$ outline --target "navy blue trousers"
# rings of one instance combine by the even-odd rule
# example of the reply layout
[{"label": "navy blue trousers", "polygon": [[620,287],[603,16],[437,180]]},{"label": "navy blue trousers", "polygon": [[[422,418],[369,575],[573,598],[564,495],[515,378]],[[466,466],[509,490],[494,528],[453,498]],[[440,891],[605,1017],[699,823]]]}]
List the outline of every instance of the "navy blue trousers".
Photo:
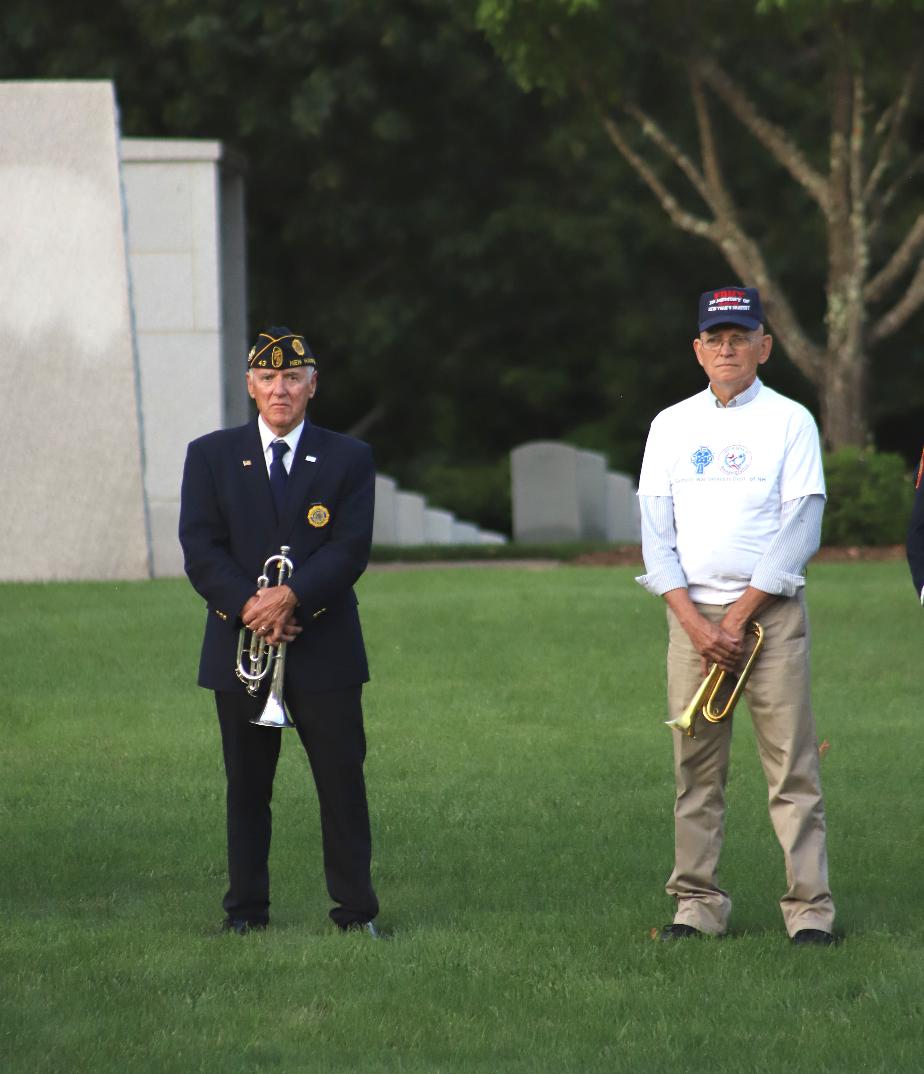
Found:
[{"label": "navy blue trousers", "polygon": [[[372,920],[378,912],[378,902],[371,883],[371,837],[363,768],[366,750],[361,703],[361,686],[349,689],[317,693],[285,692],[287,706],[309,761],[319,800],[324,868],[328,892],[335,905],[329,915],[340,928]],[[249,722],[263,709],[264,699],[241,693],[215,691],[227,781],[227,830],[229,887],[222,904],[228,917],[267,922],[270,902],[268,865],[272,823],[271,802],[274,777],[283,736],[291,736],[293,731],[257,726]]]}]

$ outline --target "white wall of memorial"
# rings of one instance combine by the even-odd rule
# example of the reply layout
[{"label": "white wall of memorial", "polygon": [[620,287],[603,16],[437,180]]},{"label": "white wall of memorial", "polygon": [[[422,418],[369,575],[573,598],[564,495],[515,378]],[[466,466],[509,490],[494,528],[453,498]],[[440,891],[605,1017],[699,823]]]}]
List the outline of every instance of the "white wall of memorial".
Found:
[{"label": "white wall of memorial", "polygon": [[182,574],[182,557],[177,538],[180,484],[186,444],[212,429],[245,423],[249,414],[244,375],[247,349],[243,182],[238,166],[226,160],[221,144],[210,140],[122,139],[121,152],[130,271],[142,399],[145,482],[151,531],[153,571],[156,577]]},{"label": "white wall of memorial", "polygon": [[116,98],[111,82],[0,82],[0,347],[7,362],[42,363],[42,435],[25,442],[22,397],[13,391],[0,395],[0,446],[19,463],[2,471],[0,495],[6,508],[0,530],[0,578],[9,580],[142,578],[182,573],[182,562],[176,534],[183,458],[187,441],[213,428],[247,420],[243,373],[247,346],[243,194],[242,179],[217,142],[120,138]]},{"label": "white wall of memorial", "polygon": [[[0,580],[133,579],[151,575],[151,549],[144,490],[139,366],[134,346],[119,167],[117,108],[112,85],[107,82],[1,82],[0,91],[0,351],[10,378],[0,398],[0,446],[6,464],[0,469]],[[15,371],[22,373],[21,389],[15,388]]]}]

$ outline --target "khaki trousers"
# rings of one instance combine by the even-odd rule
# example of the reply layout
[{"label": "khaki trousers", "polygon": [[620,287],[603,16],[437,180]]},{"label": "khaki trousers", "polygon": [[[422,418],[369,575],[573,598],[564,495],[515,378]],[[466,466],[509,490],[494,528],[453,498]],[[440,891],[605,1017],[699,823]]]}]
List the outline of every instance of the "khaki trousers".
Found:
[{"label": "khaki trousers", "polygon": [[[768,784],[770,818],[784,855],[788,887],[780,902],[788,935],[808,927],[831,932],[835,913],[828,883],[825,824],[815,726],[810,700],[809,631],[803,596],[779,598],[758,616],[765,631],[765,645],[754,665],[744,695],[752,717],[760,759]],[[665,889],[677,902],[674,920],[714,935],[726,932],[732,904],[729,894],[718,885],[718,864],[724,836],[725,794],[734,717],[714,726],[699,718],[694,739],[674,732],[675,808],[675,867]],[[684,711],[703,679],[700,657],[669,608],[668,701],[672,720]],[[716,605],[697,605],[698,610],[714,623],[720,621],[727,608]]]}]

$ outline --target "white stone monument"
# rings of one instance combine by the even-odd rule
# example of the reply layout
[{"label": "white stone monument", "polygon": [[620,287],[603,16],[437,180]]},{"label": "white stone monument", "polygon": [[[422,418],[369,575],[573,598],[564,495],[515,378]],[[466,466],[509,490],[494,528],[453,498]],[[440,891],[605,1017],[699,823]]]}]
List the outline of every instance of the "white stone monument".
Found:
[{"label": "white stone monument", "polygon": [[0,448],[4,461],[0,475],[0,580],[135,579],[150,577],[152,562],[143,480],[139,369],[133,342],[128,269],[120,187],[118,118],[112,85],[107,82],[1,82],[0,95],[0,347],[7,384],[0,396]]},{"label": "white stone monument", "polygon": [[397,544],[397,519],[396,498],[397,484],[394,479],[385,475],[377,474],[375,480],[375,501],[372,542],[375,545],[381,545],[392,546]]},{"label": "white stone monument", "polygon": [[559,442],[537,441],[517,446],[511,454],[513,535],[515,541],[529,543],[576,541],[582,539],[581,510],[578,475],[578,452],[573,446]]},{"label": "white stone monument", "polygon": [[0,530],[0,578],[133,578],[182,573],[182,559],[176,535],[183,459],[187,441],[214,428],[246,421],[249,412],[244,380],[247,347],[243,191],[241,176],[216,142],[120,138],[113,89],[109,82],[0,83],[0,346],[7,362],[41,351],[43,382],[42,439],[22,451],[22,418],[12,411],[17,396],[9,392],[0,401],[0,443],[24,461],[1,478],[0,495],[9,507]]}]

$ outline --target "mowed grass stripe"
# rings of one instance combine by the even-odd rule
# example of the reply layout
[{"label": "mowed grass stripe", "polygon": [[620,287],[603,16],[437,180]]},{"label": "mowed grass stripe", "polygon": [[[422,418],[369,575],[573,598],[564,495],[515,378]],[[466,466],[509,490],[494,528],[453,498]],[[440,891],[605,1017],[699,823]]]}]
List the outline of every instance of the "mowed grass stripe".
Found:
[{"label": "mowed grass stripe", "polygon": [[919,1071],[922,1015],[921,729],[916,684],[923,623],[903,563],[812,566],[809,585],[817,724],[831,747],[823,762],[833,887],[847,941],[834,951],[794,951],[786,942],[776,901],[786,885],[746,711],[737,718],[722,879],[735,898],[732,939],[673,947],[652,943],[648,933],[671,917],[663,888],[672,852],[670,733],[664,726],[664,612],[634,583],[630,568],[370,570],[358,587],[374,678],[366,694],[369,787],[383,923],[395,938],[379,945],[333,934],[327,923],[316,806],[304,758],[293,735],[282,753],[274,805],[273,928],[261,937],[214,937],[224,883],[223,776],[211,697],[193,685],[204,610],[185,582],[0,587],[5,621],[31,642],[6,641],[19,662],[0,696],[0,867],[0,985],[0,1066],[5,1071],[621,1071]]}]

